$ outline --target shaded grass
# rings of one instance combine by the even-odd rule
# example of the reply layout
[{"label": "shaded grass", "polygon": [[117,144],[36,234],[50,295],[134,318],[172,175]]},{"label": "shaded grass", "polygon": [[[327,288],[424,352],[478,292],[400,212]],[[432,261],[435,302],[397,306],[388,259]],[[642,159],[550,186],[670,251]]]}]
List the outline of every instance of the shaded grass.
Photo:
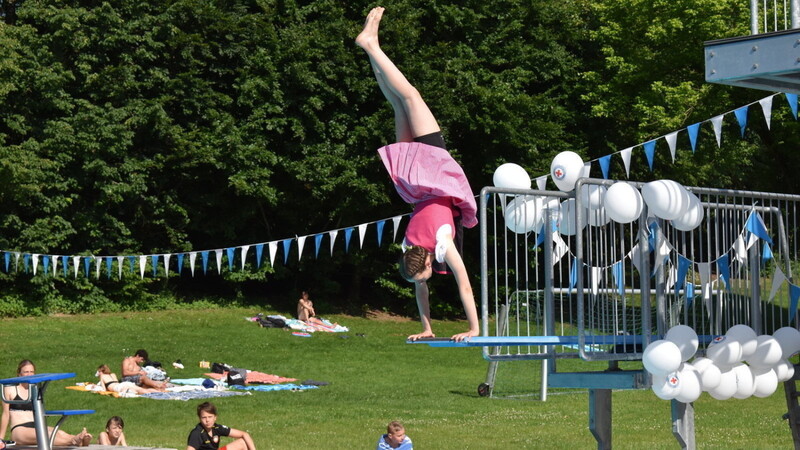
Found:
[{"label": "shaded grass", "polygon": [[[419,331],[418,322],[373,321],[349,316],[328,317],[351,328],[345,340],[342,334],[317,333],[311,338],[298,338],[283,330],[263,329],[243,319],[261,311],[235,308],[9,319],[0,320],[0,376],[13,377],[19,359],[33,359],[39,372],[77,372],[77,379],[53,384],[47,396],[49,408],[86,408],[98,410],[95,415],[68,419],[64,428],[71,433],[84,426],[97,436],[111,414],[124,417],[129,444],[185,449],[187,434],[197,421],[194,409],[199,402],[116,399],[64,389],[71,381],[92,381],[97,365],[107,363],[118,373],[122,358],[140,348],[148,349],[153,359],[163,362],[174,379],[199,376],[205,371],[196,364],[203,359],[290,377],[331,382],[329,386],[303,392],[286,391],[259,393],[244,397],[217,399],[221,423],[251,432],[259,448],[294,449],[325,448],[337,449],[372,448],[389,420],[401,420],[419,449],[596,448],[596,444],[588,429],[588,396],[585,390],[549,396],[547,403],[526,398],[492,399],[477,396],[477,386],[485,379],[487,367],[479,349],[453,349],[404,344],[406,335]],[[781,417],[786,410],[782,389],[768,399],[717,401],[705,395],[696,404],[697,445],[701,448],[791,448],[792,442],[788,427]],[[618,391],[613,394],[614,447],[619,448],[678,448],[671,431],[669,403],[656,398],[650,391]],[[500,363],[496,388],[523,393],[538,390],[537,363],[531,362]],[[464,330],[464,323],[434,321],[434,328],[441,337]],[[603,365],[567,360],[559,361],[559,370],[582,370]],[[183,370],[172,369],[170,363],[180,358],[187,367]],[[636,367],[635,363],[625,363],[625,368]]]}]

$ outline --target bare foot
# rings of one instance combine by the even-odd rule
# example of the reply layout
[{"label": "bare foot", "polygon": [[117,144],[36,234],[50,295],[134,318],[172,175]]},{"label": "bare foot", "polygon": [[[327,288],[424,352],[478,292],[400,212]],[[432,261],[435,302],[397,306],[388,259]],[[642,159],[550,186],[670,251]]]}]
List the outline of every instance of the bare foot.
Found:
[{"label": "bare foot", "polygon": [[72,437],[72,444],[76,446],[87,446],[91,443],[92,435],[87,432],[86,428],[82,428],[82,432]]},{"label": "bare foot", "polygon": [[381,7],[374,7],[369,13],[365,22],[364,28],[355,40],[356,44],[366,50],[370,47],[379,45],[378,38],[378,31],[380,22],[385,8]]}]

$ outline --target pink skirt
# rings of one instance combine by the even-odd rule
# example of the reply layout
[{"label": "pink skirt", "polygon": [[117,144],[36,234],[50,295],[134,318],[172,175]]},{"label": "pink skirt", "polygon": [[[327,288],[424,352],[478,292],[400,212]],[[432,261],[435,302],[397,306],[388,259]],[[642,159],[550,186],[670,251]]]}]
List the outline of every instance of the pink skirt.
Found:
[{"label": "pink skirt", "polygon": [[407,203],[412,204],[435,198],[450,197],[455,208],[459,210],[463,226],[469,229],[477,225],[477,208],[474,195],[462,168],[445,149],[416,142],[400,142],[381,147],[378,152],[399,194]]}]

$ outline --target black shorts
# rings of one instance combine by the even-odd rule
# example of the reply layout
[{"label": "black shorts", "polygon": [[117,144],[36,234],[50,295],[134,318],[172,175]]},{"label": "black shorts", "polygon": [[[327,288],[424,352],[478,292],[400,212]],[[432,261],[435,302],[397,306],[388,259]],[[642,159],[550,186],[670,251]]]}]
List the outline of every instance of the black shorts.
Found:
[{"label": "black shorts", "polygon": [[413,138],[413,141],[441,148],[446,150],[445,142],[442,134],[440,131],[436,132]]}]

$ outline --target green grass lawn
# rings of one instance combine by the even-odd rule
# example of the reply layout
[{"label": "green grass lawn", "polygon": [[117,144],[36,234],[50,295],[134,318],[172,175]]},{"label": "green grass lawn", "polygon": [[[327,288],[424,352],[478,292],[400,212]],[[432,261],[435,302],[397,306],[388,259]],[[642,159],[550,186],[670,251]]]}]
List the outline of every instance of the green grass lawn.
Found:
[{"label": "green grass lawn", "polygon": [[[487,365],[478,349],[435,348],[405,344],[405,336],[419,330],[418,321],[379,321],[347,316],[327,316],[351,329],[346,338],[341,334],[316,333],[310,338],[295,337],[285,330],[263,329],[243,319],[260,311],[252,309],[216,309],[9,319],[0,319],[0,377],[14,377],[17,363],[25,358],[35,361],[39,373],[68,371],[77,373],[77,379],[52,383],[47,396],[48,408],[84,408],[98,410],[95,415],[70,418],[63,428],[73,433],[85,425],[96,437],[112,414],[124,417],[129,445],[185,448],[187,434],[197,421],[194,407],[200,402],[167,401],[143,399],[116,399],[63,388],[77,381],[94,381],[95,367],[106,362],[117,374],[122,358],[140,348],[147,349],[153,359],[165,363],[172,378],[197,377],[205,371],[197,366],[200,360],[214,361],[302,380],[311,379],[332,383],[319,389],[300,392],[276,391],[216,400],[221,423],[250,432],[259,448],[294,449],[372,449],[389,420],[401,420],[418,449],[443,449],[594,448],[596,444],[588,429],[588,396],[586,391],[552,392],[544,403],[528,395],[539,388],[536,361],[500,363],[495,392],[513,395],[498,399],[478,397],[476,388],[486,377]],[[705,394],[695,404],[698,448],[792,448],[791,434],[782,414],[787,410],[782,389],[768,399],[716,401]],[[678,448],[671,432],[669,403],[646,391],[618,391],[613,394],[613,440],[616,448]],[[434,321],[434,329],[441,337],[466,329],[464,323]],[[579,361],[559,361],[559,370],[587,370],[589,364]],[[180,358],[187,367],[183,370],[172,369],[170,362]]]}]

